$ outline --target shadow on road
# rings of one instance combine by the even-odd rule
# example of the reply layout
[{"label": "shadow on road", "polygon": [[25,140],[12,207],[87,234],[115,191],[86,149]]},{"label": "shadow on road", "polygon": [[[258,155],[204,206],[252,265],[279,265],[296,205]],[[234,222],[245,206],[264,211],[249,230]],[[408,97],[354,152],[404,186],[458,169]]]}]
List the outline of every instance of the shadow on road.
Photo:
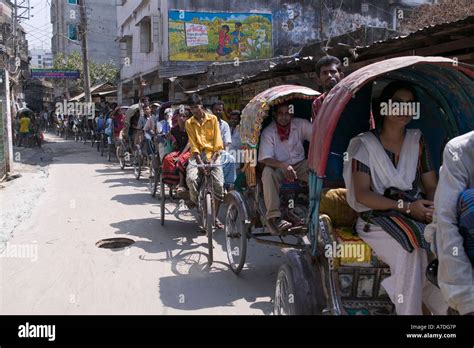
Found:
[{"label": "shadow on road", "polygon": [[245,301],[245,304],[236,304],[261,310],[262,314],[271,314],[273,307],[273,302],[266,300],[258,300],[263,297],[268,298],[269,294],[274,294],[274,281],[262,281],[268,269],[262,268],[259,272],[246,275],[242,277],[238,277],[228,270],[225,264],[216,261],[210,268],[207,263],[207,254],[200,252],[189,252],[178,255],[172,259],[172,269],[175,276],[167,277],[160,277],[159,286],[160,297],[164,306],[184,310],[193,310],[236,306],[235,301]]}]

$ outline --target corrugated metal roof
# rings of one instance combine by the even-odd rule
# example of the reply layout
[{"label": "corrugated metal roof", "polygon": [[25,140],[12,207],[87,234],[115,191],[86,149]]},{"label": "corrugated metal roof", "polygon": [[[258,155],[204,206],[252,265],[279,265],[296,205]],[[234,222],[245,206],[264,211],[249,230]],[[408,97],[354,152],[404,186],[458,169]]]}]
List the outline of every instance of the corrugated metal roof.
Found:
[{"label": "corrugated metal roof", "polygon": [[181,65],[176,65],[162,66],[158,68],[159,77],[163,79],[168,78],[183,76],[190,75],[206,73],[208,65],[195,65],[195,62],[190,63],[185,66]]},{"label": "corrugated metal roof", "polygon": [[423,40],[432,34],[441,35],[446,32],[454,31],[465,32],[467,35],[472,36],[474,21],[474,16],[470,16],[457,21],[428,26],[420,29],[409,34],[395,37],[381,41],[377,41],[367,46],[357,47],[355,51],[358,56],[358,60],[363,56],[367,56],[375,53],[379,54],[385,51],[392,51],[393,54],[394,47],[405,50],[417,48],[418,43],[415,42],[418,40]]}]

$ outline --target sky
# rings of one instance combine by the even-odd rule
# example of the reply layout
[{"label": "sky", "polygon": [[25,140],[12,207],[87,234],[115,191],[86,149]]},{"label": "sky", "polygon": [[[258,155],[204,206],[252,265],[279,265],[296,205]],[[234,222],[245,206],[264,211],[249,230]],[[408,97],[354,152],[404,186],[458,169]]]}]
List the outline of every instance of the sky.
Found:
[{"label": "sky", "polygon": [[30,0],[30,6],[34,8],[30,10],[31,18],[21,23],[27,34],[27,38],[29,46],[29,49],[34,48],[43,48],[51,51],[52,24],[50,22],[50,0]]}]

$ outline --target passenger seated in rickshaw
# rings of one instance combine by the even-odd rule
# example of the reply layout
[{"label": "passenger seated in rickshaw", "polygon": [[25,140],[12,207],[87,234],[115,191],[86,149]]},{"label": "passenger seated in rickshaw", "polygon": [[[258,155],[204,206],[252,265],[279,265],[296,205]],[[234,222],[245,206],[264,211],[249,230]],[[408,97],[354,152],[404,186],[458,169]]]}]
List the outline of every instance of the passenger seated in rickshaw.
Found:
[{"label": "passenger seated in rickshaw", "polygon": [[177,194],[180,194],[186,191],[186,170],[189,159],[191,156],[189,141],[185,126],[186,121],[191,116],[190,109],[178,109],[177,118],[178,125],[172,128],[170,133],[166,137],[173,142],[174,151],[166,155],[163,160],[162,171],[163,181],[172,185],[178,185],[177,190]]},{"label": "passenger seated in rickshaw", "polygon": [[[164,119],[162,120],[157,119],[156,126],[156,134],[160,135],[159,143],[158,148],[160,159],[163,160],[165,156],[173,150],[173,146],[170,140],[170,132],[173,127],[173,123],[174,113],[172,108],[167,108],[164,112]],[[179,110],[176,111],[179,112]]]},{"label": "passenger seated in rickshaw", "polygon": [[266,217],[268,225],[272,234],[278,235],[292,227],[291,223],[282,219],[280,208],[280,186],[285,180],[291,182],[297,180],[308,182],[308,170],[303,141],[310,141],[312,132],[312,124],[307,120],[293,117],[289,103],[284,103],[275,107],[274,120],[268,127],[264,129],[261,136],[258,160],[265,165],[262,176],[264,199],[267,212]]},{"label": "passenger seated in rickshaw", "polygon": [[[389,115],[377,118],[377,128],[362,134],[352,139],[347,150],[349,161],[344,161],[344,178],[347,190],[347,203],[360,214],[356,224],[356,230],[358,234],[390,268],[391,276],[385,279],[382,283],[399,315],[422,315],[422,302],[434,314],[446,314],[447,307],[438,289],[428,282],[425,276],[425,270],[428,263],[428,254],[429,246],[422,235],[426,225],[433,220],[433,199],[437,183],[437,178],[420,130],[406,128],[414,115]],[[396,81],[385,87],[381,95],[381,108],[384,103],[416,102],[416,91],[410,84]]]},{"label": "passenger seated in rickshaw", "polygon": [[120,134],[123,128],[124,128],[124,124],[126,117],[121,108],[117,107],[112,113],[113,117],[114,127],[114,138],[116,139],[120,137]]}]

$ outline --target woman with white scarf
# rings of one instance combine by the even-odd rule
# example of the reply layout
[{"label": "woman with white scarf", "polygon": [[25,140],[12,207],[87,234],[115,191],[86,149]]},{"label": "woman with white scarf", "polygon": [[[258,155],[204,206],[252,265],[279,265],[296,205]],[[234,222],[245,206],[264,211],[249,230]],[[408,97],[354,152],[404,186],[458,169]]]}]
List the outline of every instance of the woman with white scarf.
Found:
[{"label": "woman with white scarf", "polygon": [[[385,279],[382,283],[399,315],[419,315],[428,311],[434,314],[446,314],[447,306],[437,288],[426,280],[425,273],[428,262],[429,244],[423,239],[423,231],[427,223],[432,222],[433,212],[433,199],[437,183],[437,178],[420,130],[406,128],[414,115],[389,113],[385,116],[380,116],[377,128],[362,134],[352,139],[348,149],[349,160],[344,163],[344,178],[347,190],[347,203],[360,214],[356,224],[356,230],[358,234],[390,268],[391,276]],[[402,82],[392,82],[381,92],[381,108],[399,103],[416,103],[416,91],[410,84]]]}]

